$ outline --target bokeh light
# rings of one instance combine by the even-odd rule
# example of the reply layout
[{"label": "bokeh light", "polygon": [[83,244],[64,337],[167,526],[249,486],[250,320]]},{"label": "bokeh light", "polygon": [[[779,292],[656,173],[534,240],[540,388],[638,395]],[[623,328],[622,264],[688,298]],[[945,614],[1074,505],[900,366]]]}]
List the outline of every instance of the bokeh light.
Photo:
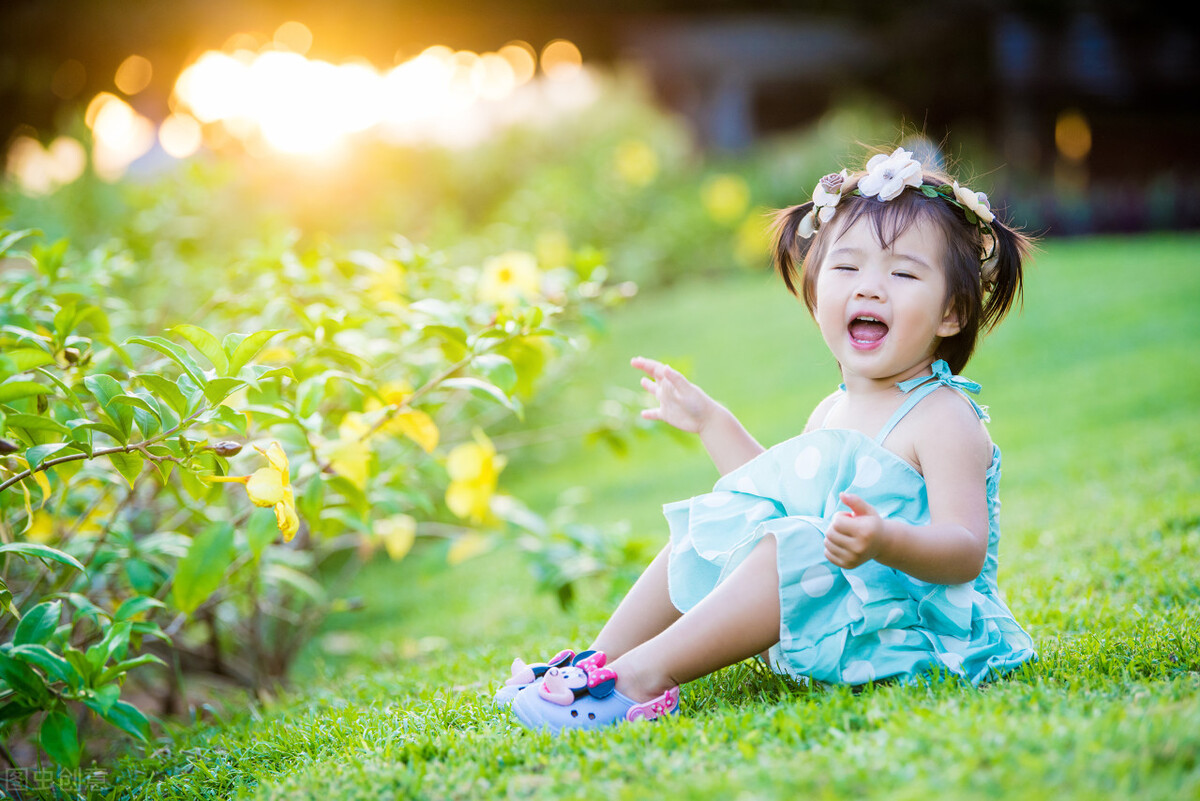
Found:
[{"label": "bokeh light", "polygon": [[159,127],[158,136],[159,142],[165,152],[174,157],[180,159],[187,158],[199,150],[203,143],[203,132],[198,120],[186,114],[174,113],[167,117]]},{"label": "bokeh light", "polygon": [[536,51],[526,42],[518,40],[507,44],[500,48],[498,53],[511,67],[516,85],[523,85],[533,78],[537,69]]},{"label": "bokeh light", "polygon": [[301,55],[307,54],[313,43],[313,36],[309,28],[299,21],[288,21],[279,26],[274,33],[273,41],[279,47]]},{"label": "bokeh light", "polygon": [[44,148],[38,140],[30,136],[22,135],[15,138],[8,152],[6,170],[9,176],[16,181],[26,193],[37,195],[50,193],[60,186],[73,182],[83,173],[87,163],[86,151],[81,143],[71,137],[61,136],[54,140],[48,148]]},{"label": "bokeh light", "polygon": [[90,103],[84,117],[93,134],[93,166],[98,176],[106,180],[114,180],[120,177],[132,162],[149,151],[156,139],[156,127],[151,121],[134,110],[128,103],[109,93],[101,93]]},{"label": "bokeh light", "polygon": [[153,68],[151,62],[143,56],[134,54],[126,58],[117,69],[114,78],[114,83],[119,90],[127,96],[133,96],[145,90],[149,85],[153,76]]},{"label": "bokeh light", "polygon": [[[536,50],[524,41],[509,42],[497,51],[480,53],[434,45],[384,71],[360,60],[337,64],[305,57],[312,44],[312,33],[300,22],[281,24],[270,43],[245,34],[228,38],[223,51],[207,51],[182,72],[174,88],[172,111],[192,115],[203,127],[203,140],[211,145],[223,138],[210,130],[217,126],[252,153],[261,152],[261,144],[283,154],[315,155],[339,150],[349,138],[370,131],[389,143],[435,141],[445,144],[468,144],[479,140],[493,127],[512,117],[512,96],[535,79],[537,72]],[[576,45],[560,38],[549,43],[542,52],[542,71],[557,83],[582,74],[582,58]],[[568,100],[548,93],[540,99],[549,106]]]},{"label": "bokeh light", "polygon": [[[501,126],[547,119],[589,103],[596,91],[577,45],[564,39],[553,39],[540,50],[524,40],[509,41],[495,51],[479,52],[432,45],[382,70],[361,59],[336,63],[308,57],[315,35],[304,23],[291,19],[278,26],[270,37],[245,31],[228,36],[220,49],[203,52],[181,70],[167,98],[165,115],[156,125],[126,101],[150,87],[155,69],[146,56],[131,54],[118,66],[113,79],[115,90],[97,93],[88,103],[84,121],[92,133],[91,162],[98,177],[114,181],[157,143],[164,154],[183,160],[206,148],[217,152],[236,149],[255,157],[274,155],[313,157],[344,154],[351,139],[367,136],[392,145],[426,143],[455,147],[474,145]],[[87,166],[87,149],[80,160],[60,147],[61,162],[53,161],[34,135],[10,144],[10,172],[31,192],[54,191],[65,174],[75,177]],[[658,172],[657,156],[643,143],[627,143],[617,155],[618,171],[629,184],[646,185]],[[81,62],[67,59],[54,72],[51,91],[62,100],[77,96],[87,84],[87,71]]]},{"label": "bokeh light", "polygon": [[543,49],[541,56],[541,64],[543,72],[550,78],[559,79],[569,78],[582,66],[582,56],[578,47],[568,40],[556,39],[547,44]]},{"label": "bokeh light", "polygon": [[1090,124],[1082,112],[1072,109],[1059,113],[1055,127],[1055,141],[1057,149],[1064,158],[1076,162],[1083,161],[1091,151],[1092,143],[1092,134]]}]

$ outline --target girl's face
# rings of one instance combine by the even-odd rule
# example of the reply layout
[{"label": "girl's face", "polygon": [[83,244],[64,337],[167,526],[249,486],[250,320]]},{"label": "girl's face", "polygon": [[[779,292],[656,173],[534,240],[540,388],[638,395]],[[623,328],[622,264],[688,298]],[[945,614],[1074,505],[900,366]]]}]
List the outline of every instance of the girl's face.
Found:
[{"label": "girl's face", "polygon": [[815,291],[816,302],[815,319],[826,343],[839,362],[848,387],[856,378],[893,383],[919,374],[931,363],[940,339],[957,333],[960,325],[947,308],[943,260],[944,246],[941,232],[927,220],[918,219],[886,249],[879,244],[872,222],[861,217],[847,230],[828,231],[834,238],[818,268]]}]

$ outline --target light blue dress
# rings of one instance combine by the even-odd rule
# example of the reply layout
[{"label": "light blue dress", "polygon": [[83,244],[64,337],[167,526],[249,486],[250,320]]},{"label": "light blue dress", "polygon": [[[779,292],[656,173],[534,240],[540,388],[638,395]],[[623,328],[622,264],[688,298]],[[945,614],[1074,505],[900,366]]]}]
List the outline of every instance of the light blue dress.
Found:
[{"label": "light blue dress", "polygon": [[[986,563],[976,580],[958,585],[931,584],[872,560],[848,571],[831,564],[824,556],[823,536],[835,512],[849,510],[838,498],[843,490],[860,496],[884,517],[897,517],[917,525],[931,522],[925,480],[910,464],[881,445],[893,428],[917,404],[940,386],[978,393],[979,385],[952,374],[943,360],[933,363],[933,374],[898,384],[909,397],[874,439],[854,430],[818,429],[778,444],[718,480],[712,492],[663,506],[670,529],[669,590],[672,603],[683,612],[693,607],[735,569],[766,534],[776,536],[781,616],[779,642],[769,652],[771,668],[803,680],[854,685],[890,678],[907,680],[936,671],[954,674],[975,684],[994,678],[1036,656],[1032,641],[1004,603],[997,585],[999,449],[995,445],[986,478],[989,530]],[[987,420],[986,412],[968,397],[980,419]]]}]

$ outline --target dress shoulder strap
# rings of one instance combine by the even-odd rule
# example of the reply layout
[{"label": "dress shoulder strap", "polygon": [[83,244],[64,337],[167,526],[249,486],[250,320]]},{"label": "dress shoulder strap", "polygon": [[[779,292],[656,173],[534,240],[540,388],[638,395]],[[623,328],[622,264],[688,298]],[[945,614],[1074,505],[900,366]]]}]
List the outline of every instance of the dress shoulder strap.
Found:
[{"label": "dress shoulder strap", "polygon": [[908,396],[875,438],[875,442],[881,445],[898,423],[922,400],[941,386],[948,386],[960,392],[968,401],[979,418],[986,422],[990,419],[985,408],[977,403],[965,393],[978,394],[981,390],[981,385],[968,379],[953,374],[945,361],[939,359],[931,365],[931,374],[914,378],[897,384],[898,388]]}]

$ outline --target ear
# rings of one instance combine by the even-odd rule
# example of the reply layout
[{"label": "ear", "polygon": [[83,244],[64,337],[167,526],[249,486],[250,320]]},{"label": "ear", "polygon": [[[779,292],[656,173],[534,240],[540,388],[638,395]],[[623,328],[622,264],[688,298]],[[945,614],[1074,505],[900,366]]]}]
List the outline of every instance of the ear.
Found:
[{"label": "ear", "polygon": [[950,306],[945,312],[942,320],[936,332],[938,337],[945,338],[958,334],[961,330],[961,326],[957,310]]}]

